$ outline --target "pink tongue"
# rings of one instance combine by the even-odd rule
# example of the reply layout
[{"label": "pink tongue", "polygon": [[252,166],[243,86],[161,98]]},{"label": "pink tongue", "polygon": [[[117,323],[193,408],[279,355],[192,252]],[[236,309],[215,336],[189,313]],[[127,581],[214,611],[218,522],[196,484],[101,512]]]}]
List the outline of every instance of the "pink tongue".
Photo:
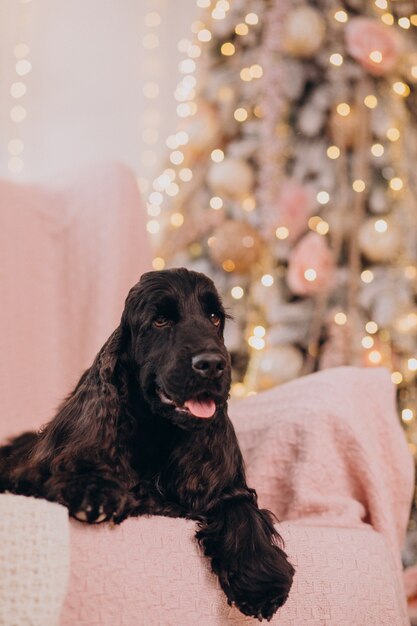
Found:
[{"label": "pink tongue", "polygon": [[201,401],[194,400],[190,400],[185,402],[184,406],[188,408],[191,413],[195,416],[201,418],[209,418],[213,416],[216,410],[216,406],[213,400]]}]

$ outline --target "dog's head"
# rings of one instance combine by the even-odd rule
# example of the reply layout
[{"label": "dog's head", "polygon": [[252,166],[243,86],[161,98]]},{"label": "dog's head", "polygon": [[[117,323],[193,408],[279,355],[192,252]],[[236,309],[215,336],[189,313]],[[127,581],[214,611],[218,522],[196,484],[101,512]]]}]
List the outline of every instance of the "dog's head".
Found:
[{"label": "dog's head", "polygon": [[198,427],[213,420],[227,401],[231,378],[230,359],[224,344],[223,336],[226,314],[213,282],[203,274],[183,269],[175,269],[145,273],[139,283],[132,288],[127,298],[121,324],[129,345],[130,362],[135,370],[134,375],[143,397],[154,413],[161,415],[183,428]]}]

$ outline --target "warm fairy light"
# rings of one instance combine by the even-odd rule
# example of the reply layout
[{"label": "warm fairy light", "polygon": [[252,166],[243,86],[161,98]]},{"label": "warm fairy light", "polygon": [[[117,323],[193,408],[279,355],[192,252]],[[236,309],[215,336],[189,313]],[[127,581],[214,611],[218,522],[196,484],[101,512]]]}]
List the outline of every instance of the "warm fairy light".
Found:
[{"label": "warm fairy light", "polygon": [[162,204],[163,201],[163,197],[161,193],[157,191],[155,191],[151,193],[149,197],[149,202],[153,204],[158,205]]},{"label": "warm fairy light", "polygon": [[388,4],[387,0],[375,0],[375,5],[380,9],[384,10],[388,8]]},{"label": "warm fairy light", "polygon": [[155,205],[149,204],[147,207],[147,212],[149,216],[153,217],[157,217],[160,215],[161,211],[161,207],[157,205]]},{"label": "warm fairy light", "polygon": [[409,29],[411,25],[410,19],[406,17],[402,17],[398,19],[398,24],[401,28],[405,29]]},{"label": "warm fairy light", "polygon": [[255,79],[257,78],[261,78],[263,75],[263,69],[261,65],[257,64],[253,64],[249,69],[250,71],[251,77]]},{"label": "warm fairy light", "polygon": [[398,371],[394,371],[391,375],[391,379],[394,384],[399,385],[403,381],[403,377],[402,373]]},{"label": "warm fairy light", "polygon": [[319,223],[320,223],[322,219],[320,216],[315,215],[311,217],[310,217],[308,221],[308,225],[311,230],[316,230],[317,227]]},{"label": "warm fairy light", "polygon": [[367,322],[365,326],[366,331],[370,334],[374,334],[378,332],[378,326],[376,322],[371,320],[372,321]]},{"label": "warm fairy light", "polygon": [[248,196],[242,200],[242,207],[245,211],[249,212],[254,210],[256,207],[256,200],[254,196]]},{"label": "warm fairy light", "polygon": [[370,352],[368,356],[369,361],[373,364],[377,364],[381,363],[382,359],[382,357],[381,353],[377,350],[374,350]]},{"label": "warm fairy light", "polygon": [[194,72],[196,68],[196,64],[194,60],[190,59],[183,59],[179,64],[179,69],[180,73],[185,74],[190,74]]},{"label": "warm fairy light", "polygon": [[319,193],[318,191],[316,198],[319,203],[323,205],[327,204],[329,202],[330,198],[328,192],[324,191],[320,191]]},{"label": "warm fairy light", "polygon": [[26,110],[23,106],[19,105],[16,105],[11,108],[10,112],[10,116],[11,120],[17,123],[21,122],[25,119],[27,114]]},{"label": "warm fairy light", "polygon": [[342,55],[339,53],[334,53],[330,55],[329,60],[332,65],[336,66],[340,66],[342,65],[344,60]]},{"label": "warm fairy light", "polygon": [[10,155],[16,156],[20,155],[23,151],[24,149],[24,145],[23,143],[20,139],[16,138],[11,140],[8,143],[8,151]]},{"label": "warm fairy light", "polygon": [[364,283],[368,284],[372,282],[374,278],[374,275],[372,271],[370,270],[363,270],[361,274],[361,279]]},{"label": "warm fairy light", "polygon": [[388,13],[384,13],[381,17],[381,19],[385,24],[390,26],[394,24],[394,18],[392,14]]},{"label": "warm fairy light", "polygon": [[151,220],[147,222],[147,231],[151,234],[155,234],[159,232],[160,228],[159,222],[156,220]]},{"label": "warm fairy light", "polygon": [[347,13],[343,10],[339,10],[335,12],[334,17],[335,20],[341,23],[345,23],[348,21],[348,17]]},{"label": "warm fairy light", "polygon": [[410,371],[417,371],[417,358],[410,358],[409,360],[408,358],[407,366]]},{"label": "warm fairy light", "polygon": [[192,179],[193,173],[192,175],[192,170],[188,168],[182,168],[179,172],[179,178],[184,182],[188,182]]},{"label": "warm fairy light", "polygon": [[353,181],[352,186],[353,190],[356,192],[360,193],[364,191],[366,186],[364,181],[361,179],[357,179]]},{"label": "warm fairy light", "polygon": [[239,108],[234,111],[234,118],[239,122],[245,122],[248,117],[248,112],[243,108]]},{"label": "warm fairy light", "polygon": [[384,146],[381,144],[377,143],[372,145],[371,150],[372,155],[376,157],[381,157],[384,153]]},{"label": "warm fairy light", "polygon": [[225,42],[221,47],[221,53],[225,56],[232,56],[235,52],[235,46],[230,42]]},{"label": "warm fairy light", "polygon": [[415,65],[413,66],[412,66],[410,71],[412,76],[417,79],[417,66]]},{"label": "warm fairy light", "polygon": [[309,268],[304,272],[304,276],[306,280],[310,282],[314,282],[315,281],[317,277],[317,271],[311,268]]},{"label": "warm fairy light", "polygon": [[265,346],[265,341],[264,339],[259,337],[251,336],[248,340],[248,344],[253,348],[257,350],[262,350]]},{"label": "warm fairy light", "polygon": [[331,146],[329,146],[327,150],[327,156],[331,159],[335,160],[336,159],[340,156],[340,150],[337,146],[333,145]]},{"label": "warm fairy light", "polygon": [[397,94],[403,97],[407,97],[410,93],[410,87],[406,84],[400,81],[396,81],[392,86],[393,91]]},{"label": "warm fairy light", "polygon": [[329,232],[330,228],[329,224],[326,221],[322,220],[317,224],[315,231],[316,230],[317,233],[324,236],[325,235]]},{"label": "warm fairy light", "polygon": [[152,262],[153,269],[156,270],[160,270],[164,269],[166,265],[165,260],[161,257],[155,257]]},{"label": "warm fairy light", "polygon": [[346,324],[347,320],[347,317],[345,313],[343,312],[337,312],[334,316],[334,320],[336,324],[341,326]]},{"label": "warm fairy light", "polygon": [[252,80],[252,76],[251,73],[250,68],[246,67],[240,71],[240,77],[242,81],[248,82]]},{"label": "warm fairy light", "polygon": [[179,192],[179,187],[176,183],[172,182],[168,184],[165,191],[166,191],[166,194],[170,197],[175,197]]},{"label": "warm fairy light", "polygon": [[339,103],[336,108],[338,114],[344,117],[348,116],[350,114],[351,108],[348,103]]},{"label": "warm fairy light", "polygon": [[382,62],[383,60],[383,56],[380,50],[374,50],[370,52],[369,57],[372,62],[378,64]]},{"label": "warm fairy light", "polygon": [[214,162],[218,163],[224,160],[224,152],[220,149],[216,149],[211,152],[211,158]]},{"label": "warm fairy light", "polygon": [[401,190],[403,187],[403,181],[399,177],[395,177],[390,180],[389,185],[392,190],[397,191]]},{"label": "warm fairy light", "polygon": [[161,15],[155,11],[146,14],[145,19],[145,23],[147,27],[151,28],[159,26],[161,23]]},{"label": "warm fairy light", "polygon": [[261,282],[263,286],[268,287],[272,286],[274,282],[274,279],[272,275],[268,274],[264,274],[261,279]]},{"label": "warm fairy light", "polygon": [[243,288],[239,286],[236,286],[231,289],[231,294],[234,299],[240,299],[243,297],[244,293],[244,292]]},{"label": "warm fairy light", "polygon": [[172,163],[177,165],[182,163],[184,160],[184,155],[181,151],[177,150],[176,150],[172,152],[170,156],[170,160]]},{"label": "warm fairy light", "polygon": [[378,101],[375,95],[371,94],[369,95],[367,95],[364,99],[364,103],[369,109],[373,109],[377,107]]},{"label": "warm fairy light", "polygon": [[255,326],[253,330],[253,335],[256,337],[260,337],[260,338],[264,337],[266,333],[266,329],[262,326]]},{"label": "warm fairy light", "polygon": [[200,30],[197,35],[198,40],[202,42],[208,42],[212,39],[212,35],[210,31],[209,30],[204,28],[205,29]]},{"label": "warm fairy light", "polygon": [[410,15],[410,21],[413,26],[417,26],[417,14],[414,14]]},{"label": "warm fairy light", "polygon": [[201,20],[197,20],[191,23],[191,32],[195,34],[204,29],[205,29],[205,24]]},{"label": "warm fairy light", "polygon": [[171,225],[177,228],[182,226],[184,222],[184,217],[182,213],[177,212],[173,214],[172,213],[170,220]]},{"label": "warm fairy light", "polygon": [[277,238],[281,240],[283,240],[287,239],[289,235],[289,231],[288,228],[281,226],[282,227],[278,227],[275,232]]},{"label": "warm fairy light", "polygon": [[230,259],[226,259],[222,264],[223,269],[227,272],[233,272],[235,268],[235,263]]},{"label": "warm fairy light", "polygon": [[363,347],[367,349],[372,348],[374,344],[374,340],[373,338],[369,336],[366,336],[362,338],[361,343]]},{"label": "warm fairy light", "polygon": [[10,93],[12,97],[17,99],[24,96],[27,90],[27,88],[25,84],[21,82],[13,82],[10,88]]},{"label": "warm fairy light", "polygon": [[220,197],[216,196],[215,196],[210,199],[210,205],[212,209],[218,210],[222,208],[223,206],[223,201]]},{"label": "warm fairy light", "polygon": [[240,23],[236,25],[235,29],[235,33],[240,36],[244,36],[248,34],[249,30],[248,25],[244,23]]},{"label": "warm fairy light", "polygon": [[250,25],[254,25],[258,24],[259,20],[258,16],[255,13],[251,12],[253,13],[248,13],[245,18],[245,20],[246,24]]},{"label": "warm fairy light", "polygon": [[398,140],[400,137],[400,132],[398,128],[392,127],[387,130],[386,135],[389,140],[393,142]]},{"label": "warm fairy light", "polygon": [[401,417],[404,422],[408,422],[413,420],[414,414],[412,409],[406,408],[402,410]]},{"label": "warm fairy light", "polygon": [[388,226],[387,222],[383,219],[379,219],[374,223],[374,227],[377,232],[382,233],[387,231],[388,227]]},{"label": "warm fairy light", "polygon": [[30,73],[32,66],[30,62],[26,59],[22,59],[18,61],[17,61],[15,66],[16,72],[19,76],[24,76]]}]

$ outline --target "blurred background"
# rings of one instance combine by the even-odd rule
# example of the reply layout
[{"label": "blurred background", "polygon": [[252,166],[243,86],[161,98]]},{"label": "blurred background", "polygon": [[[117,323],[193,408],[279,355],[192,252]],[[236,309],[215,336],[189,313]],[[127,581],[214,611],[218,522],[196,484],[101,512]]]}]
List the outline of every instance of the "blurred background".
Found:
[{"label": "blurred background", "polygon": [[[127,289],[145,269],[182,265],[212,275],[235,319],[225,334],[234,367],[233,395],[240,398],[321,368],[343,365],[386,366],[398,391],[399,412],[413,455],[417,453],[417,172],[417,3],[412,0],[129,0],[2,0],[0,7],[0,150],[3,293],[10,306],[6,307],[3,337],[2,396],[10,424],[23,425],[29,406],[38,423],[50,412],[117,322]],[[415,521],[411,519],[407,565],[416,559]]]}]

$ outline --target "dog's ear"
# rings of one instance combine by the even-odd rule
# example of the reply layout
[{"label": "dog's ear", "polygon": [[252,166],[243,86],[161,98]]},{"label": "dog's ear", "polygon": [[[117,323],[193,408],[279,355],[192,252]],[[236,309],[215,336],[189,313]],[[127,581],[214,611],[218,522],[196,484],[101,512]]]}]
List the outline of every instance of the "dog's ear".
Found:
[{"label": "dog's ear", "polygon": [[91,367],[84,372],[75,388],[60,406],[55,417],[46,426],[39,435],[39,442],[35,448],[32,460],[36,462],[51,460],[78,454],[83,451],[88,451],[91,456],[99,456],[101,451],[108,451],[113,448],[117,432],[117,425],[122,402],[126,399],[127,389],[126,373],[122,364],[122,355],[124,348],[125,336],[123,326],[119,326],[112,334],[98,353]]}]

